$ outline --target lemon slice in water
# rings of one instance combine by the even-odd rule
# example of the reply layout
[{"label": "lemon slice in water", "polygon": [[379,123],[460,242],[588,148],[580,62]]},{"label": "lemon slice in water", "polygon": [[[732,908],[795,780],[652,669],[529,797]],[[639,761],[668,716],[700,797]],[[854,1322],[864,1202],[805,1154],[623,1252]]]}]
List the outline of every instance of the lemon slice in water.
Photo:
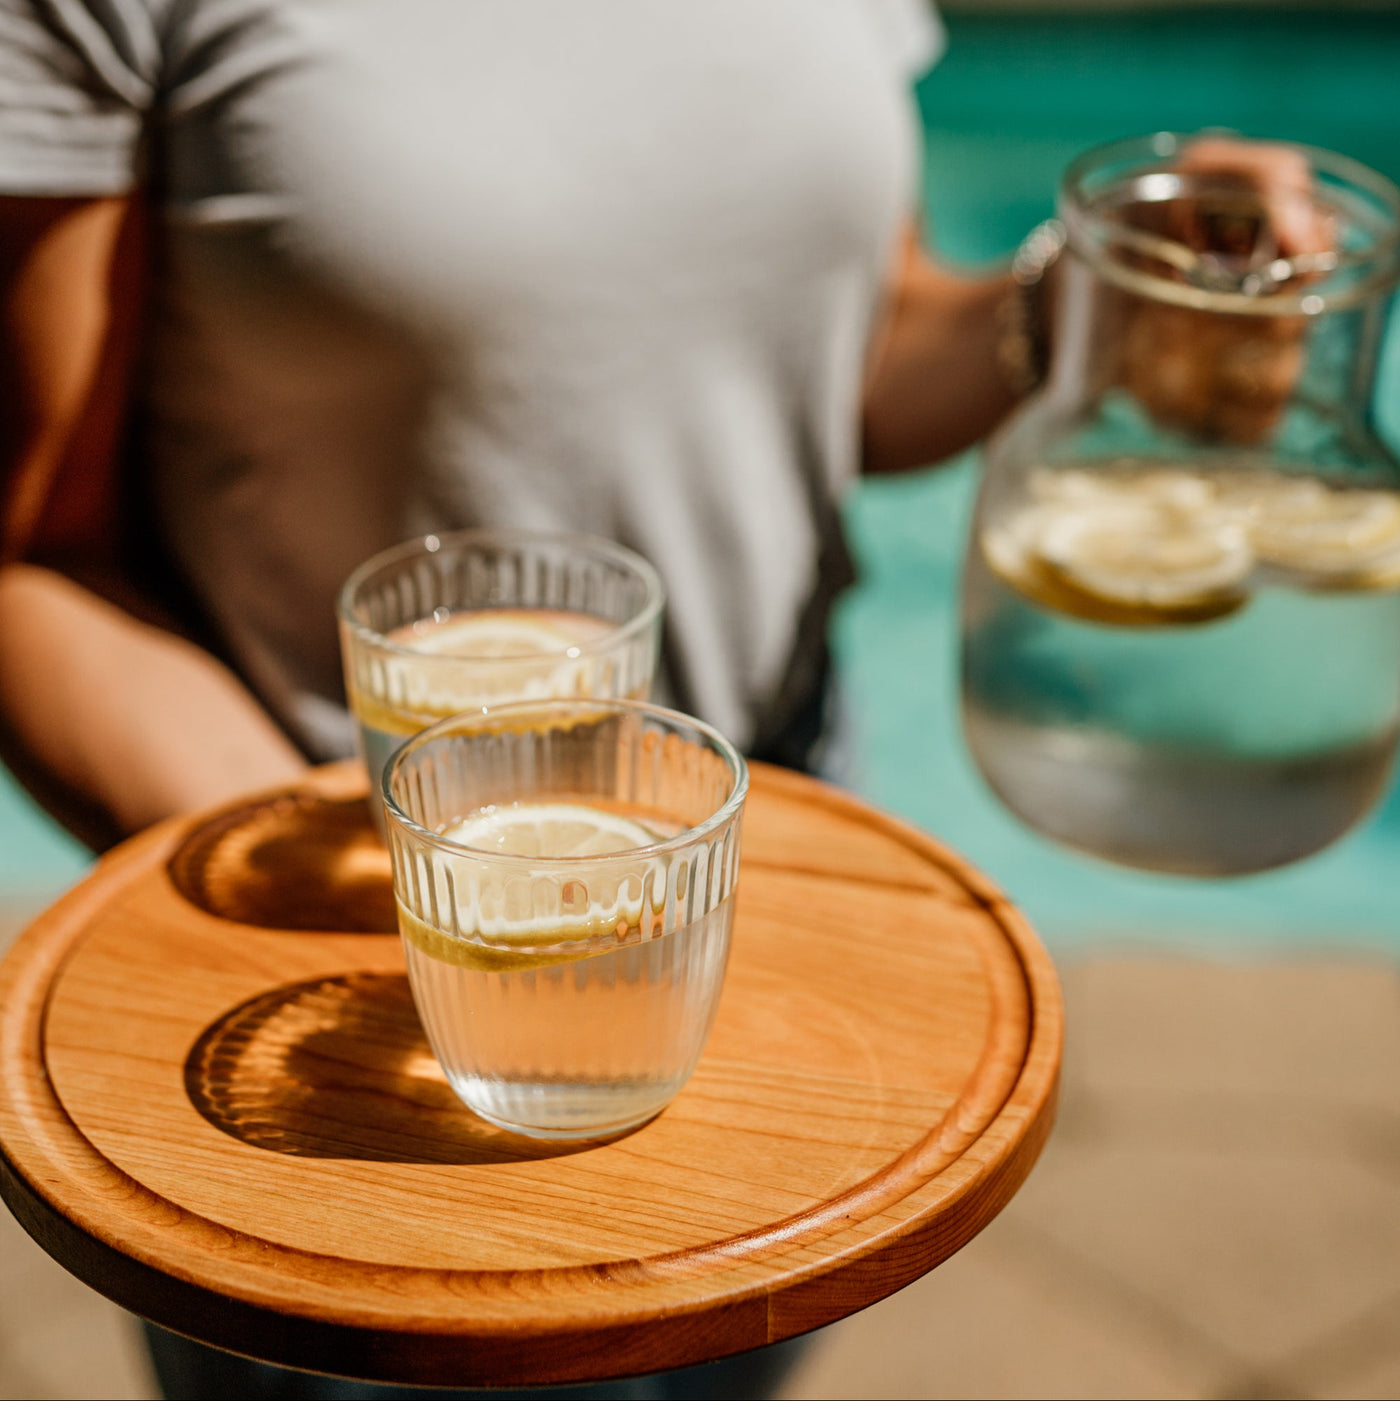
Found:
[{"label": "lemon slice in water", "polygon": [[613,627],[606,619],[582,612],[526,608],[480,608],[423,619],[388,633],[389,640],[412,654],[389,657],[378,695],[357,692],[354,709],[364,725],[391,733],[412,734],[438,719],[458,711],[507,701],[590,694],[605,680],[606,670],[588,647]]},{"label": "lemon slice in water", "polygon": [[1028,482],[1031,495],[1038,500],[1096,506],[1147,503],[1186,512],[1211,508],[1216,495],[1213,483],[1200,475],[1182,470],[1163,468],[1132,471],[1110,468],[1092,471],[1077,469],[1038,469],[1031,474]]},{"label": "lemon slice in water", "polygon": [[1218,512],[1206,511],[1187,513],[1157,504],[1143,503],[1055,511],[1042,524],[1037,549],[1043,567],[1088,598],[1152,618],[1180,621],[1216,616],[1234,609],[1243,601],[1242,587],[1254,562],[1245,530]]},{"label": "lemon slice in water", "polygon": [[1400,582],[1400,492],[1331,487],[1317,480],[1260,472],[1221,481],[1221,500],[1239,513],[1260,560],[1303,577],[1300,581],[1316,587],[1351,588],[1381,588]]},{"label": "lemon slice in water", "polygon": [[405,627],[392,634],[393,639],[418,651],[439,655],[487,659],[519,658],[565,652],[607,631],[608,623],[589,614],[541,609],[482,608],[450,614],[439,621],[428,619]]},{"label": "lemon slice in water", "polygon": [[636,861],[610,862],[591,871],[586,865],[553,874],[543,867],[519,871],[482,865],[472,878],[457,884],[457,920],[470,933],[462,937],[428,924],[399,903],[400,924],[406,938],[421,951],[438,960],[486,971],[521,970],[591,956],[640,937],[645,902],[658,911],[664,902],[668,861],[643,850],[679,831],[679,824],[661,824],[580,803],[514,803],[483,809],[443,829],[443,838],[487,855],[581,861],[637,850]]},{"label": "lemon slice in water", "polygon": [[1055,610],[1094,621],[1123,626],[1148,626],[1209,621],[1237,610],[1247,599],[1245,585],[1255,560],[1246,531],[1236,518],[1214,506],[1210,486],[1183,473],[1151,472],[1136,478],[1067,472],[1036,474],[1030,488],[1038,500],[983,536],[983,549],[990,566],[1022,592]]},{"label": "lemon slice in water", "polygon": [[604,855],[651,845],[663,839],[658,831],[624,815],[587,805],[566,803],[520,803],[486,808],[446,828],[442,835],[453,843],[505,855],[553,858],[573,858]]}]

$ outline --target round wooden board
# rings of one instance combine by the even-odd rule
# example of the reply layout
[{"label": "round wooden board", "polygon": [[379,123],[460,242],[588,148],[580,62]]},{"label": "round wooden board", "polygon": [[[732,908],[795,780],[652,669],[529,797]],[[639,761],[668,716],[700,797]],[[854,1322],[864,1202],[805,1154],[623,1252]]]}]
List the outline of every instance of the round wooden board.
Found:
[{"label": "round wooden board", "polygon": [[818,782],[754,765],[732,957],[715,1028],[695,1075],[670,1109],[640,1129],[609,1143],[544,1147],[477,1121],[452,1095],[421,1034],[406,985],[384,854],[365,818],[359,769],[344,764],[315,772],[302,787],[159,827],[125,844],[25,933],[0,970],[0,1188],[15,1214],[58,1261],[117,1302],[177,1331],[271,1361],[374,1380],[457,1385],[547,1384],[633,1374],[711,1359],[797,1334],[852,1313],[914,1280],[966,1243],[1009,1199],[1033,1165],[1052,1123],[1061,1041],[1061,1002],[1052,964],[1023,919],[985,879],[928,837]]}]

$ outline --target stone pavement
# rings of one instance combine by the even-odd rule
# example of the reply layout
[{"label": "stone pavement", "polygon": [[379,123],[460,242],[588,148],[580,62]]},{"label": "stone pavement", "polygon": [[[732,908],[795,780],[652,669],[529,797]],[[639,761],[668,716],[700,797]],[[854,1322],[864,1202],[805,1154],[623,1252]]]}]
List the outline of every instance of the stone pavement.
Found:
[{"label": "stone pavement", "polygon": [[827,1331],[784,1393],[788,1397],[1400,1397],[1400,971],[1388,964],[1345,962],[1332,957],[1311,962],[1227,964],[1153,958],[1087,960],[1063,967],[1069,1026],[1061,1120],[1041,1161],[1011,1207],[962,1253],[900,1294]]},{"label": "stone pavement", "polygon": [[[820,1335],[783,1392],[785,1398],[908,1397],[1400,1397],[1400,968],[1330,955],[1311,961],[1212,962],[1163,956],[1083,958],[1063,966],[1070,1028],[1061,1119],[1048,1149],[1018,1198],[977,1240],[925,1279]],[[50,1262],[5,1213],[0,1221],[0,1398],[148,1397],[155,1395],[129,1319]]]}]

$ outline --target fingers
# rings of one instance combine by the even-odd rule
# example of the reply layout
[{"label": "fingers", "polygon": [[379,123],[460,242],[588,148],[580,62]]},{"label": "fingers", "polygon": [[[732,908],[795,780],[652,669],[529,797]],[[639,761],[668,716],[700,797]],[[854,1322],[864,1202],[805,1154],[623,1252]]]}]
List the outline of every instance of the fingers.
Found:
[{"label": "fingers", "polygon": [[1182,308],[1147,306],[1129,322],[1123,345],[1121,382],[1159,423],[1211,440],[1239,444],[1260,443],[1270,434],[1292,393],[1305,360],[1305,344],[1295,318],[1280,318],[1290,323],[1286,331],[1268,319],[1228,317]]},{"label": "fingers", "polygon": [[[1278,426],[1306,363],[1306,319],[1296,315],[1249,315],[1176,307],[1145,299],[1133,311],[1124,343],[1121,381],[1157,421],[1207,440],[1244,444],[1263,443]],[[1335,226],[1318,197],[1308,156],[1290,146],[1224,137],[1199,137],[1184,148],[1174,167],[1184,178],[1181,193],[1159,207],[1158,230],[1201,255],[1226,277],[1226,286],[1244,288],[1248,275],[1261,273],[1277,261],[1326,252],[1334,246]],[[1291,292],[1317,275],[1303,268],[1294,273],[1285,266],[1279,277]]]},{"label": "fingers", "polygon": [[[1200,137],[1185,148],[1176,165],[1181,173],[1218,178],[1223,188],[1233,184],[1258,198],[1263,225],[1260,233],[1270,239],[1279,257],[1326,252],[1334,246],[1335,234],[1331,220],[1317,201],[1310,163],[1305,155],[1295,148],[1275,143],[1245,141],[1228,137]],[[1190,203],[1201,205],[1199,197]]]}]

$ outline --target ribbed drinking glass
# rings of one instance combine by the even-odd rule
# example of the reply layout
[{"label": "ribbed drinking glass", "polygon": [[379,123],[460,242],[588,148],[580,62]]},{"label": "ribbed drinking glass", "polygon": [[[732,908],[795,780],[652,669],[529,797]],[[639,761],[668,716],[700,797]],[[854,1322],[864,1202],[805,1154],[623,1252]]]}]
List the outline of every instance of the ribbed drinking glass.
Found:
[{"label": "ribbed drinking glass", "polygon": [[556,1139],[608,1136],[642,1123],[664,1109],[691,1075],[716,1013],[729,950],[748,769],[733,745],[700,721],[643,702],[572,699],[516,703],[449,718],[409,741],[392,759],[382,785],[400,925],[414,999],[433,1050],[459,1097],[483,1119],[523,1134]]},{"label": "ribbed drinking glass", "polygon": [[647,698],[657,659],[664,592],[653,566],[634,552],[597,537],[514,530],[474,530],[424,536],[376,555],[357,568],[342,588],[338,609],[347,694],[369,773],[372,811],[379,820],[378,788],[386,760],[407,738],[444,717],[466,709],[515,700],[568,696]]}]

